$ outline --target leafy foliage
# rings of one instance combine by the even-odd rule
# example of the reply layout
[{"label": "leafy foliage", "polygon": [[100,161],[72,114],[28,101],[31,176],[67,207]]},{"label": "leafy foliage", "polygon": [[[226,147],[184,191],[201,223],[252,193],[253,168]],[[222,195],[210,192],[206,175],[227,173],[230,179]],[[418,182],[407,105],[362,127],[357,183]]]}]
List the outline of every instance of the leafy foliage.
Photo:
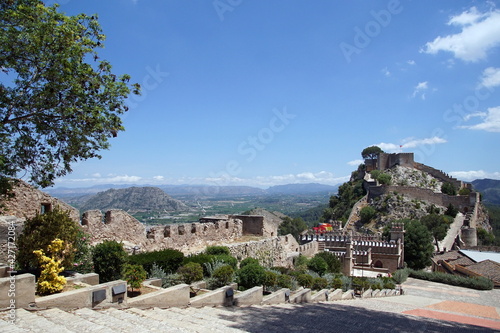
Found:
[{"label": "leafy foliage", "polygon": [[328,267],[327,272],[332,273],[340,273],[341,271],[341,264],[338,258],[330,252],[323,251],[318,253],[313,257],[318,257],[323,259],[327,264]]},{"label": "leafy foliage", "polygon": [[154,251],[136,254],[128,257],[128,263],[141,265],[145,268],[147,272],[151,273],[153,263],[156,263],[160,267],[167,273],[171,273],[176,272],[179,267],[183,264],[184,256],[182,252],[177,250],[171,249],[163,249],[165,250]]},{"label": "leafy foliage", "polygon": [[307,229],[308,227],[307,225],[302,218],[295,218],[291,219],[290,217],[286,217],[282,219],[282,223],[279,226],[278,231],[278,235],[283,235],[292,234],[292,235],[295,239],[299,240],[300,233]]},{"label": "leafy foliage", "polygon": [[8,81],[0,82],[0,157],[5,162],[0,165],[0,174],[14,176],[19,171],[28,172],[32,182],[43,187],[52,185],[55,178],[63,176],[71,171],[71,163],[99,156],[98,151],[109,147],[108,139],[123,129],[120,117],[127,109],[125,101],[130,92],[139,93],[140,87],[136,84],[129,85],[130,75],[117,76],[111,72],[111,63],[99,60],[96,49],[103,47],[104,38],[96,16],[81,15],[67,16],[57,10],[58,5],[48,6],[37,0],[14,0],[3,3],[0,12],[0,67]]},{"label": "leafy foliage", "polygon": [[213,273],[212,277],[215,281],[215,286],[213,286],[217,288],[220,287],[227,285],[233,281],[234,277],[234,269],[229,265],[223,265],[215,270]]},{"label": "leafy foliage", "polygon": [[203,276],[203,269],[201,265],[197,263],[193,262],[190,262],[178,268],[177,273],[181,275],[183,277],[184,283],[189,284],[190,284],[196,281],[202,280]]},{"label": "leafy foliage", "polygon": [[480,290],[489,290],[493,289],[494,285],[492,281],[484,277],[467,277],[455,275],[439,272],[427,272],[423,271],[409,270],[410,277],[420,279],[436,282],[452,285],[468,288]]},{"label": "leafy foliage", "polygon": [[251,288],[255,286],[259,286],[263,284],[265,277],[265,270],[262,266],[255,264],[247,264],[237,272],[238,283],[243,289],[247,289]]},{"label": "leafy foliage", "polygon": [[364,224],[369,223],[376,215],[377,211],[371,206],[366,206],[362,208],[361,209],[359,213],[361,222]]},{"label": "leafy foliage", "polygon": [[122,276],[125,281],[127,281],[128,285],[131,287],[132,291],[135,289],[139,289],[141,286],[142,282],[146,279],[147,275],[147,274],[144,268],[140,265],[138,265],[124,264],[123,267],[122,272]]},{"label": "leafy foliage", "polygon": [[58,276],[65,268],[61,266],[62,260],[62,253],[64,249],[64,241],[55,238],[48,247],[47,252],[51,255],[50,257],[46,256],[43,250],[35,250],[33,252],[39,261],[41,268],[41,274],[37,282],[37,291],[39,295],[47,295],[62,291],[66,283],[66,279],[62,276]]},{"label": "leafy foliage", "polygon": [[457,194],[456,192],[456,188],[451,183],[447,182],[446,182],[442,184],[441,188],[441,192],[445,194],[453,196]]},{"label": "leafy foliage", "polygon": [[431,233],[434,238],[436,246],[439,252],[439,247],[438,242],[444,239],[446,235],[449,228],[449,223],[447,219],[443,215],[433,214],[428,214],[430,215],[423,216],[420,221]]},{"label": "leafy foliage", "polygon": [[318,256],[315,256],[309,260],[307,264],[307,267],[311,270],[319,274],[319,275],[323,275],[327,272],[329,267],[327,263],[323,258]]},{"label": "leafy foliage", "polygon": [[434,249],[432,243],[432,235],[428,229],[418,220],[410,220],[405,223],[405,228],[406,232],[404,238],[405,261],[410,268],[417,269],[423,269],[431,264],[431,259]]},{"label": "leafy foliage", "polygon": [[229,248],[226,246],[209,246],[204,250],[205,254],[212,255],[231,255]]},{"label": "leafy foliage", "polygon": [[108,240],[98,244],[94,247],[92,259],[93,259],[95,272],[99,275],[99,281],[102,283],[117,280],[121,278],[121,273],[124,265],[127,259],[127,254],[123,248],[122,244],[115,241],[110,241]]},{"label": "leafy foliage", "polygon": [[244,259],[240,262],[240,269],[246,266],[247,265],[251,264],[255,264],[260,265],[259,260],[252,257],[248,257]]},{"label": "leafy foliage", "polygon": [[92,272],[93,268],[92,253],[92,247],[90,244],[90,235],[87,234],[80,229],[79,228],[74,246],[75,251],[73,267],[71,268],[76,272],[84,274]]},{"label": "leafy foliage", "polygon": [[457,208],[450,203],[448,206],[446,212],[445,210],[445,215],[455,218],[459,211]]},{"label": "leafy foliage", "polygon": [[74,252],[73,247],[76,241],[79,228],[78,224],[70,218],[67,212],[56,207],[52,210],[44,214],[38,214],[34,217],[26,220],[22,233],[18,236],[17,243],[18,252],[16,259],[21,268],[38,268],[39,261],[32,251],[39,250],[47,253],[51,240],[58,239],[64,241],[66,248],[63,254],[62,263],[63,267],[71,267],[74,256]]},{"label": "leafy foliage", "polygon": [[323,218],[326,220],[330,219],[337,220],[341,220],[346,221],[349,215],[354,204],[366,194],[362,184],[363,184],[363,180],[357,180],[353,181],[350,181],[343,184],[339,187],[338,194],[330,197],[329,206],[324,212]]}]

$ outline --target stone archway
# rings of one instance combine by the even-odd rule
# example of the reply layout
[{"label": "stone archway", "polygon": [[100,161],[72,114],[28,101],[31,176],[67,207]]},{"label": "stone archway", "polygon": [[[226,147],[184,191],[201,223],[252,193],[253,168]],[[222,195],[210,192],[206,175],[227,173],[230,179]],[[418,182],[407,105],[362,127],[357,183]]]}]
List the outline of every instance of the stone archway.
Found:
[{"label": "stone archway", "polygon": [[374,265],[375,268],[383,268],[383,263],[379,260],[377,260]]}]

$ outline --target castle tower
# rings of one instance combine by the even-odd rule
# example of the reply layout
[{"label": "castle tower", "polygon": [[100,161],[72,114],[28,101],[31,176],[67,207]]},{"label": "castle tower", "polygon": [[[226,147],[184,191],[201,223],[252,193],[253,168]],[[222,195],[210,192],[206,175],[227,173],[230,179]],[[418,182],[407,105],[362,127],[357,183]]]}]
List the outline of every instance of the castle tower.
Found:
[{"label": "castle tower", "polygon": [[346,245],[346,254],[344,259],[343,268],[343,274],[346,276],[351,276],[354,267],[353,262],[353,254],[352,256],[353,249],[351,240],[350,239],[345,243]]},{"label": "castle tower", "polygon": [[403,223],[393,223],[390,232],[390,240],[396,242],[396,243],[398,247],[398,253],[400,253],[400,256],[398,262],[398,266],[403,268],[404,264],[404,236],[405,232]]}]

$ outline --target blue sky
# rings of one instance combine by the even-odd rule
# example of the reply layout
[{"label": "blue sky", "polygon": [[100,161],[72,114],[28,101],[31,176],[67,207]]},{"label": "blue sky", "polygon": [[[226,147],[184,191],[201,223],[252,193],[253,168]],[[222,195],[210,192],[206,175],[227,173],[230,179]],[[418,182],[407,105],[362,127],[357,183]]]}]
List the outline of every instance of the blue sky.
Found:
[{"label": "blue sky", "polygon": [[105,48],[99,51],[100,58],[110,61],[116,74],[129,73],[143,88],[143,95],[129,99],[130,110],[124,117],[125,131],[112,140],[110,150],[102,151],[102,158],[75,163],[73,173],[56,181],[56,186],[81,187],[108,183],[246,185],[265,187],[281,184],[316,182],[330,185],[344,182],[361,161],[360,152],[367,146],[378,145],[387,152],[414,152],[416,160],[469,181],[478,178],[500,178],[500,155],[496,154],[500,136],[500,3],[479,1],[355,1],[183,0],[66,0],[58,2],[61,10],[71,15],[79,13],[98,14],[106,39]]}]

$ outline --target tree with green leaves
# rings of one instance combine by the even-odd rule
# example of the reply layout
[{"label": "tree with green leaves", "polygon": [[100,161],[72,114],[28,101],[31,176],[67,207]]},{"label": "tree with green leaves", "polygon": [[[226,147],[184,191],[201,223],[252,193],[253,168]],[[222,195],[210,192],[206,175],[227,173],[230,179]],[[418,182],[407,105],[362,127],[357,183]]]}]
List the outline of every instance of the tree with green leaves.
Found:
[{"label": "tree with green leaves", "polygon": [[415,269],[417,270],[425,268],[431,264],[431,260],[434,250],[432,243],[433,238],[432,235],[426,227],[418,220],[406,220],[405,223],[404,249],[405,261],[409,268]]},{"label": "tree with green leaves", "polygon": [[0,67],[2,74],[0,85],[0,177],[15,177],[22,171],[33,184],[45,187],[52,185],[55,179],[71,172],[71,163],[100,156],[98,151],[109,148],[109,139],[116,136],[118,132],[124,130],[120,116],[128,109],[125,102],[130,93],[139,94],[140,88],[138,84],[129,84],[130,76],[126,74],[117,77],[111,70],[111,63],[100,59],[96,50],[103,47],[104,37],[96,15],[90,16],[83,14],[68,16],[58,11],[58,5],[47,6],[40,0],[11,0],[0,2]]},{"label": "tree with green leaves", "polygon": [[299,240],[299,237],[300,233],[307,229],[309,227],[307,225],[302,218],[296,218],[284,217],[278,229],[278,233],[279,235],[283,235],[292,234],[292,235],[295,239]]},{"label": "tree with green leaves", "polygon": [[76,244],[78,233],[80,229],[78,223],[72,220],[67,212],[55,207],[53,210],[43,214],[38,214],[32,218],[26,220],[23,227],[23,231],[16,240],[18,251],[16,258],[18,265],[24,269],[38,269],[40,266],[37,258],[33,251],[40,250],[47,252],[49,247],[54,239],[59,239],[63,241],[65,245],[65,249],[62,256],[62,266],[68,269],[72,267],[75,251],[74,245]]},{"label": "tree with green leaves", "polygon": [[362,158],[371,162],[369,163],[372,168],[375,168],[377,159],[379,154],[384,152],[383,151],[380,147],[376,146],[372,146],[365,148],[361,153]]},{"label": "tree with green leaves", "polygon": [[435,214],[428,214],[430,215],[423,216],[420,221],[431,233],[434,239],[436,247],[438,252],[440,251],[438,242],[444,239],[446,235],[449,228],[449,223],[447,219],[443,215]]}]

